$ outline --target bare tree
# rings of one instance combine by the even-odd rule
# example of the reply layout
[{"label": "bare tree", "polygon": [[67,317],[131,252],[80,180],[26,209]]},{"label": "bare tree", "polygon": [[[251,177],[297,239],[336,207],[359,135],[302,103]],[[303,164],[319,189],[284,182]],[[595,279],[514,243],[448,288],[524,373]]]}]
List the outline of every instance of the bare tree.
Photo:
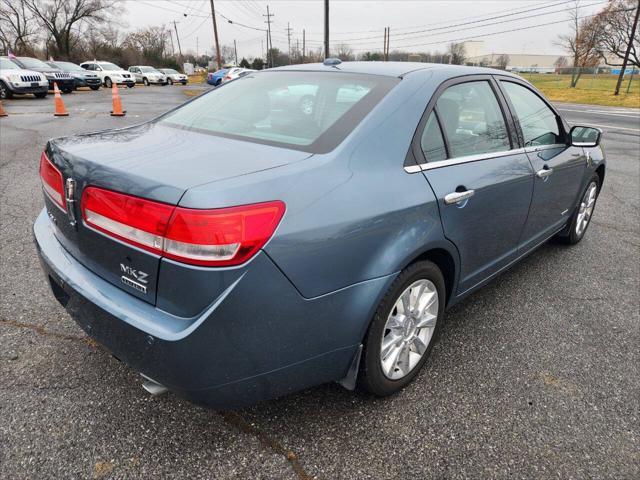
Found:
[{"label": "bare tree", "polygon": [[343,61],[347,61],[355,59],[354,58],[353,51],[349,46],[349,45],[342,43],[336,47],[335,53],[338,58]]},{"label": "bare tree", "polygon": [[26,6],[36,18],[41,27],[48,32],[53,40],[56,49],[59,55],[65,58],[70,58],[72,50],[81,39],[83,26],[109,21],[115,9],[116,0],[23,0]]},{"label": "bare tree", "polygon": [[164,57],[166,48],[167,36],[168,36],[167,29],[163,26],[153,26],[142,28],[129,34],[123,43],[123,46],[133,49],[140,53],[142,58],[147,63],[156,63]]},{"label": "bare tree", "polygon": [[33,47],[37,34],[37,26],[34,18],[31,12],[27,7],[24,0],[0,0],[0,41],[5,51],[11,49],[14,53],[33,54]]},{"label": "bare tree", "polygon": [[594,27],[599,28],[599,36],[596,48],[608,66],[621,66],[625,56],[627,46],[630,44],[629,63],[640,68],[640,29],[636,29],[635,33],[631,39],[637,4],[637,0],[610,0],[606,8],[594,18]]},{"label": "bare tree", "polygon": [[598,43],[600,31],[596,26],[592,18],[580,19],[580,2],[576,0],[569,11],[571,29],[571,33],[560,35],[556,43],[572,55],[573,59],[573,66],[571,84],[571,88],[575,88],[581,76],[583,67],[595,67],[599,62],[600,56],[596,47]]},{"label": "bare tree", "polygon": [[505,70],[506,70],[510,62],[510,56],[507,54],[502,54],[498,56],[496,60],[496,64],[500,69]]},{"label": "bare tree", "polygon": [[450,56],[450,63],[458,65],[464,64],[466,58],[466,54],[465,47],[464,43],[451,43],[448,48],[448,53]]},{"label": "bare tree", "polygon": [[553,64],[557,71],[558,70],[559,70],[567,67],[568,63],[567,58],[564,56],[559,56],[554,62]]}]

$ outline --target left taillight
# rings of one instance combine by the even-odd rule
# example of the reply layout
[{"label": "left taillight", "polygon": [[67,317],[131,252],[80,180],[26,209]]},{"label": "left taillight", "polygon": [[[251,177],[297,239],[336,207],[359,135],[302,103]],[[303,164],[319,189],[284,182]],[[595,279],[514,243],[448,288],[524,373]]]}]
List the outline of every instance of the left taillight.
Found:
[{"label": "left taillight", "polygon": [[285,211],[285,205],[281,200],[217,209],[193,209],[178,207],[94,187],[86,187],[82,197],[82,215],[87,225],[106,234],[157,254],[180,262],[205,266],[229,266],[242,264],[254,256],[272,236]]},{"label": "left taillight", "polygon": [[40,175],[43,188],[48,197],[58,206],[62,209],[66,211],[66,204],[63,185],[63,178],[61,173],[49,159],[44,151],[41,155],[40,164]]}]

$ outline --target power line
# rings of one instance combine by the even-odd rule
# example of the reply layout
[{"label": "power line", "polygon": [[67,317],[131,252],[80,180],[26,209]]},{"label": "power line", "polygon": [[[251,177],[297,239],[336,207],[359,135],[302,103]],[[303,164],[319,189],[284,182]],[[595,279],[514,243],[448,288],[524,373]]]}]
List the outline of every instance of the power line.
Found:
[{"label": "power line", "polygon": [[[443,44],[468,40],[472,40],[480,38],[519,31],[526,30],[563,23],[567,23],[567,19],[563,20],[528,26],[516,28],[495,32],[470,36],[425,43],[408,45],[400,45],[396,48],[409,48]],[[597,14],[578,16],[577,19],[582,19],[596,16]],[[357,48],[356,51],[365,51],[371,49],[363,48]],[[626,10],[617,10],[620,11],[628,11]]]},{"label": "power line", "polygon": [[[425,30],[393,35],[396,37],[408,37],[405,39],[414,39],[441,35],[474,29],[483,28],[496,25],[515,22],[549,15],[566,11],[563,9],[539,13],[520,18],[515,18],[488,23],[487,24],[455,29],[451,30],[442,31],[435,33],[431,33],[435,30],[443,30],[445,27],[429,30]],[[380,36],[376,36],[372,37],[367,37],[359,39],[354,39],[350,40],[350,43],[372,43],[367,40],[378,40]],[[607,0],[599,0],[601,1],[579,6],[580,9],[602,4],[607,3]],[[451,25],[451,27],[463,26],[478,23],[476,22],[470,22]],[[511,15],[497,16],[494,18],[499,18]],[[421,33],[420,35],[414,35],[417,33]],[[424,32],[431,32],[429,33],[423,33]]]}]

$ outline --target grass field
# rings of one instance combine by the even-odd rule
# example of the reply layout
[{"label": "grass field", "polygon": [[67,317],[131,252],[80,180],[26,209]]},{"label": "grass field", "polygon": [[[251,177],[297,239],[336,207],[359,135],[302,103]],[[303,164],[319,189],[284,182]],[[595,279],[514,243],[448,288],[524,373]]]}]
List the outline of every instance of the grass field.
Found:
[{"label": "grass field", "polygon": [[[635,75],[629,85],[629,75],[625,76],[618,96],[613,95],[618,75],[602,74],[594,75],[589,73],[581,76],[575,88],[570,88],[571,75],[541,74],[534,74],[524,73],[520,75],[531,82],[547,96],[551,101],[589,104],[640,108],[640,75]],[[629,94],[626,92],[629,86]]]}]

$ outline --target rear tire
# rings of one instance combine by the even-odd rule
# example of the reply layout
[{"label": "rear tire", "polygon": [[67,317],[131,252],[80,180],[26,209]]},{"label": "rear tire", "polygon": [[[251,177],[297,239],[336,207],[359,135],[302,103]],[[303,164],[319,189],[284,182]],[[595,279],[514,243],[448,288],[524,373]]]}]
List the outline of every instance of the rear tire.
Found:
[{"label": "rear tire", "polygon": [[568,226],[568,231],[560,233],[556,238],[561,242],[570,245],[574,245],[580,242],[584,236],[590,223],[596,204],[600,188],[600,179],[598,175],[594,173],[581,195],[580,200],[574,211]]},{"label": "rear tire", "polygon": [[398,275],[381,301],[375,313],[364,341],[364,348],[359,378],[360,386],[374,395],[385,396],[395,393],[410,383],[417,375],[429,356],[443,323],[444,308],[446,300],[444,277],[438,267],[430,261],[420,261],[409,266]]}]

